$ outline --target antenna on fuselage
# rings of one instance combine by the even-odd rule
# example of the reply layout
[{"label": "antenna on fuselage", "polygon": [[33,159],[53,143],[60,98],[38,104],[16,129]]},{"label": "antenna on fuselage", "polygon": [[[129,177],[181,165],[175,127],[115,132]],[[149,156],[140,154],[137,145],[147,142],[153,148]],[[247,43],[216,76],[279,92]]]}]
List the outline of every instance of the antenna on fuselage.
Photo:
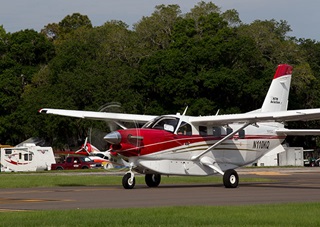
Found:
[{"label": "antenna on fuselage", "polygon": [[218,109],[215,115],[217,116],[219,113],[220,109]]},{"label": "antenna on fuselage", "polygon": [[187,106],[184,111],[182,115],[184,116],[186,114],[188,107],[189,106]]}]

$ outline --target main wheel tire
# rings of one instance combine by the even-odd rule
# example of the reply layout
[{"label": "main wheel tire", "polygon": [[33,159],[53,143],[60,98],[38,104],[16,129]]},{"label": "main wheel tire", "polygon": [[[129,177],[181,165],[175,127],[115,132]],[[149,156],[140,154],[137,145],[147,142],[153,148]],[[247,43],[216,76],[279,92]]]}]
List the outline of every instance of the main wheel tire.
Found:
[{"label": "main wheel tire", "polygon": [[133,189],[135,185],[135,177],[133,177],[132,181],[131,178],[131,173],[128,173],[124,175],[122,179],[122,184],[125,189]]},{"label": "main wheel tire", "polygon": [[223,176],[223,182],[225,187],[228,188],[235,188],[237,187],[239,182],[239,178],[237,172],[235,170],[231,169],[230,169],[226,171]]},{"label": "main wheel tire", "polygon": [[156,187],[160,184],[161,180],[161,175],[159,174],[146,174],[145,177],[145,181],[147,185],[147,186],[152,187]]}]

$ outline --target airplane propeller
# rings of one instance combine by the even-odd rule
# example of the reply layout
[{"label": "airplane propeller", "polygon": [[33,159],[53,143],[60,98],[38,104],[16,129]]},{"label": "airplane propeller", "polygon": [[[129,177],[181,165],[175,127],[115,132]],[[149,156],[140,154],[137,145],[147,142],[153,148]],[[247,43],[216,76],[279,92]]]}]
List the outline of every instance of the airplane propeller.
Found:
[{"label": "airplane propeller", "polygon": [[[105,104],[98,109],[99,112],[108,112],[121,113],[121,104],[117,102],[110,102]],[[115,121],[108,121],[106,122],[111,132],[117,130],[118,127],[122,127],[120,128],[125,129],[127,128],[120,123]]]},{"label": "airplane propeller", "polygon": [[[106,122],[112,135],[114,134],[111,132],[116,132],[118,129],[137,128],[136,137],[132,137],[132,141],[137,147],[139,143],[141,139],[140,139],[139,135],[138,128],[140,128],[139,124],[137,122],[133,121],[130,123],[124,123],[117,121],[108,121]],[[121,107],[121,104],[117,102],[110,102],[112,103],[107,103],[99,108],[100,113],[101,112],[105,112],[122,113],[124,112]],[[105,141],[109,143],[110,143],[108,139],[105,138],[109,138],[108,133],[107,133],[103,136],[99,138],[104,138]],[[112,140],[116,138],[111,139]],[[137,139],[136,140],[136,141],[133,140]]]},{"label": "airplane propeller", "polygon": [[88,141],[88,137],[86,137],[86,138],[83,145],[82,144],[81,148],[74,152],[77,153],[78,153],[84,150],[89,156],[88,144],[87,146]]}]

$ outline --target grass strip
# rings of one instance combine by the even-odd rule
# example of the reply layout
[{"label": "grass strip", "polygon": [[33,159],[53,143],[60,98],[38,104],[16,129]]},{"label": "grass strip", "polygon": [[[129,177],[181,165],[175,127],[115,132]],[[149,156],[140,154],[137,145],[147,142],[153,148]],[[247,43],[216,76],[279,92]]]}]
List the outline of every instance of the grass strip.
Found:
[{"label": "grass strip", "polygon": [[2,226],[320,226],[320,221],[318,217],[320,207],[320,203],[294,203],[292,204],[252,205],[236,206],[199,206],[147,208],[106,209],[80,210],[46,211],[1,212],[0,211],[1,223]]}]

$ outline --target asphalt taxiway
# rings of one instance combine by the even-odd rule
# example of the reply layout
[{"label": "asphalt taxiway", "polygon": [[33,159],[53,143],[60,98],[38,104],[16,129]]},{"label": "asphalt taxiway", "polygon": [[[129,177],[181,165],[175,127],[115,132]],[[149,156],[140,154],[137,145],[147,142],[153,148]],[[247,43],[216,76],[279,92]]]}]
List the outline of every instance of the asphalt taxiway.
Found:
[{"label": "asphalt taxiway", "polygon": [[[169,185],[161,184],[156,188],[149,188],[145,185],[136,185],[134,189],[130,190],[122,189],[121,181],[118,186],[62,187],[46,188],[34,188],[0,189],[0,211],[39,210],[83,209],[104,208],[122,208],[145,207],[209,205],[209,206],[228,205],[262,204],[304,202],[320,202],[320,167],[313,168],[288,168],[242,169],[238,170],[240,181],[239,187],[235,189],[226,189],[222,183],[182,185]],[[243,183],[240,180],[247,177],[256,177],[270,179],[272,180],[265,182]]]}]

